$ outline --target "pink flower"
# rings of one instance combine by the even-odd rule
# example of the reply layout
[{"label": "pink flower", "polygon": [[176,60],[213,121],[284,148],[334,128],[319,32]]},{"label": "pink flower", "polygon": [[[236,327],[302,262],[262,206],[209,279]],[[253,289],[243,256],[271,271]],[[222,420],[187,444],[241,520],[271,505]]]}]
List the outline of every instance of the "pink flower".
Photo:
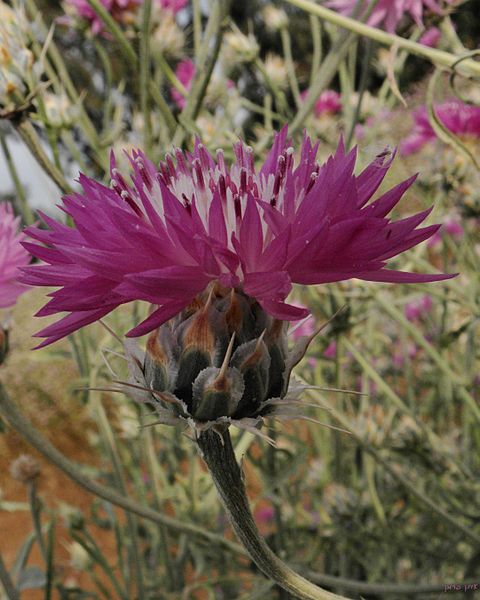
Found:
[{"label": "pink flower", "polygon": [[[304,319],[296,324],[292,324],[292,328],[291,332],[292,336],[295,341],[299,340],[301,337],[310,336],[314,333],[315,329],[314,324],[314,320],[310,314]],[[301,303],[297,302],[291,302],[291,305],[305,310],[308,308]]]},{"label": "pink flower", "polygon": [[333,359],[336,357],[337,348],[337,344],[335,340],[331,341],[323,353],[324,358]]},{"label": "pink flower", "polygon": [[[186,59],[178,63],[175,73],[177,78],[183,85],[188,92],[191,88],[192,82],[196,72],[196,68],[193,62],[189,59]],[[183,109],[186,103],[186,99],[176,88],[172,87],[171,92],[172,98],[179,108]]]},{"label": "pink flower", "polygon": [[431,310],[433,306],[433,301],[429,295],[424,295],[424,296],[416,300],[406,304],[404,311],[406,318],[410,321],[416,321],[427,315]]},{"label": "pink flower", "polygon": [[36,242],[25,242],[25,247],[46,264],[24,268],[23,283],[40,286],[57,286],[48,303],[37,313],[40,317],[68,311],[68,315],[36,334],[49,344],[101,318],[123,303],[141,299],[157,307],[148,318],[127,333],[130,338],[152,331],[187,307],[212,282],[240,290],[257,301],[266,312],[280,320],[301,320],[309,311],[284,302],[294,283],[313,285],[356,278],[365,280],[404,283],[442,280],[452,275],[412,273],[386,269],[388,260],[432,236],[438,225],[417,228],[428,215],[430,210],[394,222],[387,216],[416,178],[411,177],[369,203],[388,171],[393,157],[385,151],[358,175],[354,175],[356,149],[346,153],[342,140],[335,154],[321,165],[316,162],[317,147],[305,136],[297,166],[286,127],[276,137],[263,166],[257,171],[252,149],[240,141],[234,145],[235,162],[227,167],[222,150],[217,151],[216,161],[197,139],[193,154],[175,150],[176,164],[169,154],[157,169],[139,150],[131,155],[132,183],[128,183],[119,172],[112,152],[110,188],[81,174],[79,181],[84,191],[64,197],[62,207],[74,224],[73,228],[41,215],[49,229],[31,227],[26,231]]},{"label": "pink flower", "polygon": [[[445,102],[434,107],[436,115],[442,124],[450,131],[457,136],[475,138],[480,138],[480,107],[469,105],[454,99]],[[421,149],[427,143],[436,139],[436,134],[429,121],[427,107],[421,107],[413,112],[414,124],[412,132],[401,144],[401,150],[402,154],[407,155],[414,153]]]},{"label": "pink flower", "polygon": [[255,511],[255,515],[256,521],[262,524],[266,524],[274,520],[275,512],[273,506],[265,506],[260,508]]},{"label": "pink flower", "polygon": [[[342,110],[341,96],[336,91],[332,90],[326,90],[322,92],[317,101],[314,108],[314,113],[317,118],[324,114],[336,114]],[[308,94],[308,90],[305,90],[301,95],[302,100],[304,100]]]},{"label": "pink flower", "polygon": [[160,7],[165,10],[170,10],[175,14],[184,8],[188,4],[188,0],[158,0]]},{"label": "pink flower", "polygon": [[[436,0],[378,0],[367,22],[370,26],[383,28],[389,32],[393,33],[404,16],[408,13],[418,26],[423,28],[423,14],[426,9],[437,14],[442,14],[441,4]],[[357,0],[329,0],[325,3],[328,7],[346,15],[351,16],[357,4]],[[368,6],[369,2],[365,1],[363,3],[364,11]],[[451,3],[456,0],[446,0],[447,3]]]},{"label": "pink flower", "polygon": [[[142,0],[100,0],[101,3],[117,22],[123,23],[135,12],[140,4],[142,4]],[[104,32],[104,25],[102,19],[97,15],[95,11],[90,5],[87,0],[66,0],[66,4],[74,8],[80,17],[90,22],[92,33],[96,35]]]},{"label": "pink flower", "polygon": [[458,217],[450,215],[445,217],[442,227],[428,240],[427,245],[431,247],[435,246],[441,243],[442,238],[445,234],[451,237],[456,240],[461,240],[464,235],[464,230],[462,225]]},{"label": "pink flower", "polygon": [[436,27],[432,26],[423,33],[419,40],[419,43],[429,47],[436,48],[441,38],[441,34],[440,30]]},{"label": "pink flower", "polygon": [[21,242],[24,238],[23,234],[18,233],[19,225],[19,219],[14,216],[11,205],[7,203],[0,203],[0,308],[5,308],[13,306],[20,295],[29,289],[17,281],[20,274],[19,268],[27,266],[30,261],[30,257],[27,251],[22,247]]}]

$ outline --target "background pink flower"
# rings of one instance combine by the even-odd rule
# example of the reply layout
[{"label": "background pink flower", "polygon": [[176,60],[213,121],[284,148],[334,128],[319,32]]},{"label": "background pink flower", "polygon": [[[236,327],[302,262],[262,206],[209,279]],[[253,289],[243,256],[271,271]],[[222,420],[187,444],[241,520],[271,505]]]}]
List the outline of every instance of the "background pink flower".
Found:
[{"label": "background pink flower", "polygon": [[[445,127],[454,134],[461,137],[480,138],[480,107],[470,105],[455,99],[451,99],[441,104],[434,105],[435,112],[438,118]],[[420,107],[412,113],[414,121],[414,125],[411,133],[402,143],[400,147],[402,154],[407,155],[414,153],[421,149],[425,144],[437,138],[436,134],[429,121],[427,107]]]},{"label": "background pink flower", "polygon": [[[341,111],[342,109],[341,97],[339,93],[333,90],[326,90],[322,92],[315,104],[314,111],[315,116],[319,117],[324,114],[335,114]],[[308,89],[301,93],[302,100],[304,100],[308,93]]]},{"label": "background pink flower", "polygon": [[[102,20],[90,5],[87,0],[66,0],[67,5],[72,6],[80,17],[90,22],[92,33],[99,34],[104,31],[104,25]],[[124,22],[125,16],[137,10],[138,6],[142,4],[142,0],[100,0],[102,5],[107,9],[114,19],[120,22]]]},{"label": "background pink flower", "polygon": [[9,203],[0,203],[0,308],[6,308],[14,305],[19,295],[25,292],[28,288],[17,281],[20,274],[19,268],[27,266],[30,261],[30,257],[28,253],[22,246],[20,242],[23,240],[24,236],[18,232],[19,226],[19,218],[14,216],[12,208]]},{"label": "background pink flower", "polygon": [[175,14],[181,10],[187,5],[189,0],[157,0],[163,10],[164,9],[170,10]]},{"label": "background pink flower", "polygon": [[412,177],[370,202],[391,165],[392,155],[384,151],[358,175],[354,175],[356,148],[347,153],[342,142],[324,165],[316,162],[317,147],[305,136],[296,166],[294,152],[285,127],[275,138],[273,146],[260,170],[255,167],[252,149],[241,142],[234,144],[235,162],[228,168],[221,150],[215,160],[198,140],[192,154],[175,151],[176,165],[169,155],[158,170],[140,151],[132,153],[132,183],[128,183],[118,170],[112,153],[110,188],[83,175],[79,179],[84,192],[64,197],[62,207],[76,227],[70,227],[43,215],[47,230],[32,226],[26,231],[36,242],[24,242],[25,247],[46,264],[24,268],[23,282],[31,285],[60,287],[36,316],[46,316],[66,311],[70,313],[37,334],[49,344],[102,317],[121,304],[141,299],[159,308],[126,335],[139,336],[152,331],[187,307],[213,281],[225,287],[241,288],[245,294],[255,299],[266,312],[280,320],[301,320],[309,311],[284,302],[294,283],[313,285],[355,278],[366,280],[402,283],[436,281],[451,276],[401,272],[385,268],[389,259],[429,238],[438,228],[437,224],[417,229],[431,211],[427,210],[394,222],[387,216],[416,178]]},{"label": "background pink flower", "polygon": [[[189,59],[186,59],[178,63],[175,73],[177,78],[189,92],[192,82],[196,72],[196,68],[193,62]],[[171,94],[172,98],[179,108],[184,109],[186,102],[185,98],[175,87],[171,87]]]},{"label": "background pink flower", "polygon": [[[419,27],[423,27],[423,18],[424,12],[428,10],[437,14],[442,14],[441,3],[434,0],[378,0],[367,22],[370,26],[385,28],[388,32],[393,33],[404,16],[408,14]],[[328,7],[346,15],[351,16],[357,4],[357,0],[329,0],[325,3]],[[366,0],[363,4],[365,10],[369,4]],[[455,0],[446,0],[447,3],[451,3]]]}]

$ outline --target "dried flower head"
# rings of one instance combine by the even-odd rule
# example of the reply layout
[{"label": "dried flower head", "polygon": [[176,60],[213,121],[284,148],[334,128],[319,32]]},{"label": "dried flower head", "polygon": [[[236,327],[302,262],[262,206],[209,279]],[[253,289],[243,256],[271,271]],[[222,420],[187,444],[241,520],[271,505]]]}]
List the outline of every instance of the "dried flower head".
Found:
[{"label": "dried flower head", "polygon": [[84,192],[64,197],[63,208],[76,226],[70,227],[43,215],[47,230],[32,226],[26,231],[36,242],[25,242],[24,247],[46,264],[24,268],[23,282],[31,285],[60,287],[37,315],[45,316],[67,311],[71,313],[37,334],[49,344],[100,318],[127,301],[143,300],[157,307],[148,318],[126,334],[132,338],[150,332],[187,308],[213,282],[239,291],[257,302],[267,314],[281,320],[300,320],[309,312],[284,302],[294,283],[312,285],[355,278],[366,280],[403,283],[435,281],[451,276],[410,273],[385,268],[389,259],[431,237],[438,228],[437,224],[417,229],[430,210],[394,222],[387,216],[416,178],[411,177],[369,203],[391,166],[392,154],[384,151],[358,175],[354,174],[356,150],[345,152],[343,142],[323,166],[316,162],[317,147],[305,136],[297,164],[286,128],[277,137],[262,167],[256,169],[252,149],[239,141],[234,147],[236,162],[229,168],[220,149],[215,160],[197,139],[193,154],[175,150],[176,164],[169,154],[158,169],[139,151],[131,155],[133,173],[130,185],[116,167],[115,156],[111,157],[111,187],[107,187],[81,174],[80,179]]},{"label": "dried flower head", "polygon": [[284,10],[277,7],[270,3],[262,9],[262,14],[265,25],[268,31],[273,32],[279,31],[283,28],[288,26],[288,16]]},{"label": "dried flower head", "polygon": [[[392,34],[407,13],[411,18],[419,27],[423,28],[423,17],[425,11],[430,11],[436,14],[442,14],[442,3],[436,0],[378,0],[369,17],[367,23],[372,26],[377,27],[382,27]],[[352,15],[358,3],[357,0],[328,0],[326,4],[329,7],[343,14]],[[360,15],[368,8],[369,3],[365,0],[362,4]],[[445,0],[445,4],[451,4],[456,0]]]},{"label": "dried flower head", "polygon": [[16,480],[24,484],[32,483],[40,474],[40,464],[31,456],[26,454],[22,454],[13,461],[10,466],[10,475]]},{"label": "dried flower head", "polygon": [[173,58],[177,58],[181,56],[184,50],[185,44],[185,35],[183,30],[177,25],[174,14],[171,11],[161,12],[158,22],[155,26],[151,38],[151,45],[153,56],[158,55]]},{"label": "dried flower head", "polygon": [[24,103],[38,81],[38,63],[35,63],[34,57],[28,46],[28,22],[25,14],[20,7],[12,8],[0,0],[0,108],[9,111]]},{"label": "dried flower head", "polygon": [[28,289],[26,286],[19,283],[18,278],[20,274],[19,268],[25,267],[30,261],[30,257],[27,251],[22,247],[21,242],[24,238],[24,235],[18,232],[19,228],[20,219],[15,217],[11,205],[7,203],[0,203],[0,308],[7,308],[14,305],[18,297]]}]

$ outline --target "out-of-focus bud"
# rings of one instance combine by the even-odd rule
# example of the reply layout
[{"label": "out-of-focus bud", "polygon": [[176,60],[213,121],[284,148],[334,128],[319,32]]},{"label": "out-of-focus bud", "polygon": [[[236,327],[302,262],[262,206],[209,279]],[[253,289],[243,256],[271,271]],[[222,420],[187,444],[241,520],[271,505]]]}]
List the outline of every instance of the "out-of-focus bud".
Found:
[{"label": "out-of-focus bud", "polygon": [[11,111],[24,103],[28,95],[40,81],[39,64],[35,64],[34,56],[28,47],[28,20],[19,6],[12,8],[0,0],[0,109]]},{"label": "out-of-focus bud", "polygon": [[266,57],[264,63],[265,72],[270,81],[279,89],[284,90],[288,87],[288,74],[285,62],[280,56],[270,53]]},{"label": "out-of-focus bud", "polygon": [[257,41],[254,35],[250,33],[247,35],[243,34],[238,28],[234,31],[229,32],[224,36],[225,48],[225,52],[224,56],[227,63],[231,66],[241,63],[252,63],[257,57],[260,49]]},{"label": "out-of-focus bud", "polygon": [[73,127],[72,126],[78,116],[78,109],[72,105],[66,95],[59,95],[47,92],[43,96],[44,108],[49,125],[57,129]]},{"label": "out-of-focus bud", "polygon": [[263,20],[268,31],[275,32],[280,30],[288,25],[288,17],[286,13],[283,9],[278,8],[271,4],[268,4],[262,11]]},{"label": "out-of-focus bud", "polygon": [[171,58],[178,58],[182,56],[185,45],[185,36],[183,30],[177,25],[174,14],[169,11],[165,11],[162,15],[154,29],[151,38],[151,48],[153,56],[159,55]]},{"label": "out-of-focus bud", "polygon": [[65,524],[68,529],[79,530],[83,529],[85,522],[84,516],[79,509],[75,507],[65,503],[61,503],[59,507],[59,511],[62,518]]},{"label": "out-of-focus bud", "polygon": [[40,473],[40,464],[31,456],[26,454],[22,454],[11,463],[10,468],[10,475],[16,480],[24,484],[28,484],[36,480]]},{"label": "out-of-focus bud", "polygon": [[67,549],[69,554],[70,560],[70,564],[75,570],[82,571],[88,570],[92,563],[92,559],[88,553],[82,545],[75,541],[71,541],[68,545]]}]

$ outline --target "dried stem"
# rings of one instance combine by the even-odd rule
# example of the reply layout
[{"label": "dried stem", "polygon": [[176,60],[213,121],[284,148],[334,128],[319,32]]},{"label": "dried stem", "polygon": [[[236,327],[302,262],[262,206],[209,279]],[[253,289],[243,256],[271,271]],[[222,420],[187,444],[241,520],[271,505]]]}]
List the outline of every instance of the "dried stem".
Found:
[{"label": "dried stem", "polygon": [[322,589],[318,587],[295,572],[278,558],[267,545],[259,533],[250,510],[241,472],[236,460],[228,430],[221,435],[209,429],[198,437],[197,442],[203,458],[211,474],[220,497],[232,524],[237,536],[247,550],[252,559],[262,572],[284,589],[303,600],[345,600],[345,598]]}]

